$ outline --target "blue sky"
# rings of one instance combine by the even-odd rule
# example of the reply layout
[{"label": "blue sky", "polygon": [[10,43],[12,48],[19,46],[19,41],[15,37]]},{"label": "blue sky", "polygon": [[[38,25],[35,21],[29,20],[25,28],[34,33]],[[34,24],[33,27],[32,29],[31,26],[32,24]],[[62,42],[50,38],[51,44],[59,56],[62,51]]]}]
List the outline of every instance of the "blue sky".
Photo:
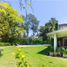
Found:
[{"label": "blue sky", "polygon": [[[37,17],[40,22],[40,25],[43,25],[50,20],[51,16],[52,17],[56,18],[59,22],[60,23],[67,23],[67,0],[32,0],[32,4],[33,10],[29,9],[28,8],[28,13],[32,13]],[[25,14],[24,10],[21,12],[18,6],[18,1],[10,0],[9,0],[13,7],[19,11],[19,13]]]}]

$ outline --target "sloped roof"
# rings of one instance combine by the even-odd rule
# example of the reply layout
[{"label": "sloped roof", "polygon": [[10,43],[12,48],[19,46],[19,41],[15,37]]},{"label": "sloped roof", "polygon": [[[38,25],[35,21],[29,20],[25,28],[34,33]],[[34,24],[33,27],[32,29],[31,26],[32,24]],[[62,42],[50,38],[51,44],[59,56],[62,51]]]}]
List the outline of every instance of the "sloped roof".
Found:
[{"label": "sloped roof", "polygon": [[53,32],[47,33],[47,36],[53,37],[55,33],[57,36],[58,37],[66,37],[67,35],[67,29],[61,29],[63,30],[58,30]]},{"label": "sloped roof", "polygon": [[67,24],[59,24],[59,26],[67,26]]}]

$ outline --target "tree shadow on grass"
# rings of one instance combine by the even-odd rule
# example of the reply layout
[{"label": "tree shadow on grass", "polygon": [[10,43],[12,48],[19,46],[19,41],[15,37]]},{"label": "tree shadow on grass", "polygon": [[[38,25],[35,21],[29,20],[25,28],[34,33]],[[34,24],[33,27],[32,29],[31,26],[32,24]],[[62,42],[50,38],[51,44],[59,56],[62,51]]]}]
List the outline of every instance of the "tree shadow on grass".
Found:
[{"label": "tree shadow on grass", "polygon": [[37,53],[40,54],[45,55],[49,55],[49,52],[53,52],[53,47],[49,46],[48,47]]}]

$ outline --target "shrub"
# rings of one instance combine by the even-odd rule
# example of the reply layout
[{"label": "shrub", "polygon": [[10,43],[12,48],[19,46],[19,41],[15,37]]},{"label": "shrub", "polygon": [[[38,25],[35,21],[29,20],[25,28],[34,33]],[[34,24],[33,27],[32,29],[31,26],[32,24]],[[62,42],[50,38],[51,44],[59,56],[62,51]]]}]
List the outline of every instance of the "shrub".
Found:
[{"label": "shrub", "polygon": [[4,49],[0,49],[0,58],[3,54],[2,52],[3,50]]},{"label": "shrub", "polygon": [[64,52],[65,50],[65,48],[61,47],[57,47],[57,52]]},{"label": "shrub", "polygon": [[16,58],[19,60],[17,64],[17,67],[31,67],[31,65],[27,62],[26,57],[22,52],[22,50],[21,49],[17,49],[16,54]]},{"label": "shrub", "polygon": [[54,47],[52,46],[48,46],[48,51],[50,52],[54,52]]},{"label": "shrub", "polygon": [[43,39],[39,37],[40,38],[32,38],[32,44],[49,44],[49,41],[47,40],[43,41]]},{"label": "shrub", "polygon": [[66,50],[65,48],[64,53],[67,54],[67,49]]},{"label": "shrub", "polygon": [[4,42],[0,42],[0,46],[10,46],[12,44]]}]

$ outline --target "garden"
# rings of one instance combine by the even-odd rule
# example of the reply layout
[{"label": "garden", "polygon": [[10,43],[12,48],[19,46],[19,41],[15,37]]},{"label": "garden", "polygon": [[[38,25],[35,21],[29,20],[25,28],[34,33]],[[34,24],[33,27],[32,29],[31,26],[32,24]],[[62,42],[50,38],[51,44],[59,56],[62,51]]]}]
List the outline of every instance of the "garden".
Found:
[{"label": "garden", "polygon": [[49,48],[44,46],[32,47],[23,47],[21,48],[13,46],[14,47],[10,46],[7,46],[9,47],[0,47],[0,49],[3,49],[2,54],[2,56],[0,56],[0,67],[5,67],[3,66],[8,67],[67,67],[66,63],[67,65],[67,60],[64,58],[47,56],[47,54],[46,50],[50,51],[46,48]]},{"label": "garden", "polygon": [[[32,1],[30,0],[12,0],[14,1],[10,0],[11,1],[7,0],[8,1],[4,0],[0,0],[0,67],[67,67],[67,48],[59,47],[57,49],[55,53],[54,50],[53,45],[52,45],[54,40],[48,36],[47,37],[47,33],[52,32],[58,30],[59,30],[59,25],[57,19],[52,17],[48,22],[43,25],[40,25],[39,22],[40,22],[38,18],[37,18],[33,12],[31,12],[33,10],[34,11],[32,7]],[[49,46],[47,46],[47,44],[52,44]],[[37,46],[33,46],[31,45],[39,45]],[[19,45],[22,46],[22,47],[18,47]],[[26,47],[23,47],[24,46],[22,45],[26,45]],[[30,47],[27,46],[30,45],[32,46]],[[29,10],[30,12],[28,12]]]}]

